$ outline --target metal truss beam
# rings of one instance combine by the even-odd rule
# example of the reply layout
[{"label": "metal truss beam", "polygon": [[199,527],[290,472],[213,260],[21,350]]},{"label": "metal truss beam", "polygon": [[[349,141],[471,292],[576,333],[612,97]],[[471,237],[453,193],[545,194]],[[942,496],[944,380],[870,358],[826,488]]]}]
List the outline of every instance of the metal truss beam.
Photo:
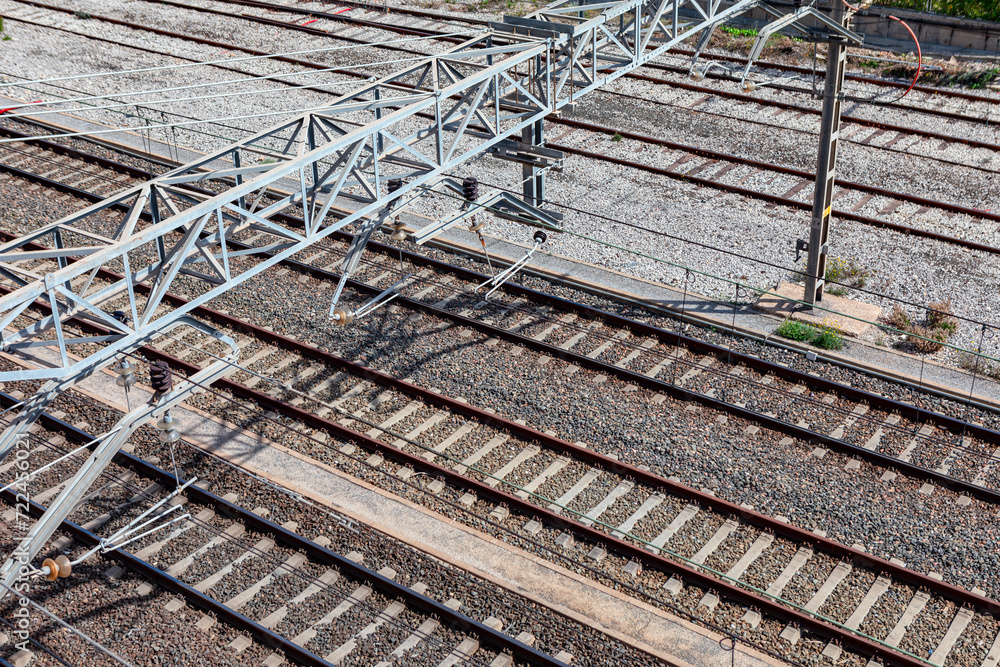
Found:
[{"label": "metal truss beam", "polygon": [[[754,6],[760,0],[743,0],[719,12],[719,0],[627,0],[620,2],[558,0],[528,18],[507,17],[479,36],[351,92],[320,111],[311,111],[0,246],[0,276],[14,291],[0,298],[0,334],[6,351],[46,344],[58,350],[61,361],[52,368],[0,372],[0,380],[73,378],[86,371],[88,360],[76,361],[70,354],[75,344],[98,342],[110,356],[131,349],[182,316],[352,223],[373,219],[394,200],[434,184],[454,168],[531,129],[551,113],[653,59],[679,42]],[[160,304],[176,280],[195,280],[202,292],[182,308],[167,311]],[[70,317],[91,320],[111,329],[111,335],[82,338],[65,326]],[[289,208],[301,212],[306,228],[296,232],[272,222],[272,216]],[[27,324],[21,316],[39,298],[52,307],[52,314]],[[267,239],[251,251],[232,251],[229,242],[261,234]],[[109,284],[94,279],[99,267],[113,268],[127,277]],[[355,203],[350,214],[330,215],[337,198]],[[382,184],[390,178],[403,178],[403,187],[387,195]],[[52,251],[29,251],[23,247],[30,241],[47,244]],[[207,195],[185,187],[192,182],[219,194]],[[129,207],[124,217],[112,212],[115,204]],[[137,283],[148,284],[149,294],[137,294]]]}]

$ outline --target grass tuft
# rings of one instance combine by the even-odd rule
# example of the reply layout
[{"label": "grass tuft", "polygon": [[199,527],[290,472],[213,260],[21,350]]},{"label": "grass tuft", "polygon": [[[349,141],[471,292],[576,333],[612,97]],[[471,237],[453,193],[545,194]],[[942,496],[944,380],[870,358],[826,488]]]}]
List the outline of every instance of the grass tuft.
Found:
[{"label": "grass tuft", "polygon": [[843,334],[834,326],[824,322],[820,328],[809,325],[799,321],[788,319],[779,326],[775,333],[780,336],[800,342],[806,342],[816,347],[827,350],[841,350],[844,345]]},{"label": "grass tuft", "polygon": [[739,37],[755,37],[759,34],[758,30],[750,28],[740,28],[728,26],[720,26],[719,30],[728,34]]},{"label": "grass tuft", "polygon": [[795,320],[788,319],[783,322],[776,331],[777,335],[796,341],[805,342],[813,340],[818,333],[816,329],[811,326]]},{"label": "grass tuft", "polygon": [[819,333],[812,341],[812,345],[827,350],[838,350],[842,349],[844,345],[843,336],[833,328],[824,328]]}]

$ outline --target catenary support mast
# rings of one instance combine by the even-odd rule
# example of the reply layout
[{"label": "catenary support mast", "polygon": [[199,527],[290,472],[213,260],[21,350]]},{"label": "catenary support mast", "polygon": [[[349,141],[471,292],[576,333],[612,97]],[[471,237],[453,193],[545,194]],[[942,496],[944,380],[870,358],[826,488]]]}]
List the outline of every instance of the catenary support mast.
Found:
[{"label": "catenary support mast", "polygon": [[[846,50],[841,41],[832,38],[829,44],[828,59],[824,90],[818,158],[806,271],[804,301],[813,306],[821,302],[824,290],[830,227],[832,216],[832,200],[835,184],[841,120],[841,105],[845,72]],[[833,20],[847,29],[850,18],[842,2],[834,0]]]}]

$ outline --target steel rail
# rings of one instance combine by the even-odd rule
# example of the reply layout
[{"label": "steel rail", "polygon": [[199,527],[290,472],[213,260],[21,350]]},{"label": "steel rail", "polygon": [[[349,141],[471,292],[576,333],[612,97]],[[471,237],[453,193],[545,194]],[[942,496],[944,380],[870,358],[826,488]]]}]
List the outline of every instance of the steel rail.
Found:
[{"label": "steel rail", "polygon": [[[929,95],[936,95],[987,104],[995,104],[996,100],[973,93],[937,88],[917,84],[912,90]],[[909,88],[910,83],[882,79],[865,75],[846,73],[845,79],[880,86],[899,89]],[[765,68],[804,74],[815,74],[821,78],[825,77],[825,71],[818,69],[815,73],[811,68],[777,63],[767,62]],[[722,55],[702,53],[699,57],[703,59],[718,60],[724,60],[732,62],[745,62],[745,59],[736,58]],[[936,110],[930,110],[897,103],[893,103],[887,106],[904,110],[911,110],[930,113],[947,113]],[[694,51],[679,48],[676,53],[688,56],[694,56]],[[966,120],[975,120],[971,117],[965,116]]]},{"label": "steel rail", "polygon": [[[1000,493],[957,478],[806,429],[772,417],[657,380],[544,343],[404,296],[398,296],[398,302],[441,318],[450,319],[492,336],[498,336],[555,357],[661,391],[669,393],[682,400],[699,400],[713,408],[738,414],[795,437],[824,444],[837,451],[848,453],[880,466],[900,470],[916,478],[932,481],[944,487],[995,504],[1000,504]],[[628,318],[510,283],[509,291],[627,329],[638,331],[670,344],[681,345],[768,373],[772,373],[790,382],[803,384],[829,392],[833,392],[857,402],[870,404],[920,423],[931,423],[955,433],[967,433],[992,444],[1000,444],[1000,432],[982,426],[789,368],[785,366]],[[405,258],[415,263],[456,274],[477,283],[488,276],[405,251]],[[283,264],[327,281],[335,282],[339,275],[295,260],[286,260]],[[202,306],[194,312],[234,327],[248,327],[247,323]],[[36,176],[35,181],[65,192],[75,193],[76,189]],[[358,281],[351,280],[352,288],[375,295],[379,290]],[[121,280],[120,275],[103,269],[99,275],[112,281]],[[289,345],[302,346],[302,351],[312,354],[315,350],[305,344],[287,339]],[[185,298],[170,294],[165,298],[178,306],[186,302]],[[372,242],[387,254],[398,254],[398,249]],[[261,329],[261,337],[279,336]],[[10,233],[0,232],[2,238],[14,238]],[[346,241],[351,235],[344,234],[337,237]],[[144,285],[136,285],[138,291],[149,289]],[[250,248],[235,242],[233,247]]]},{"label": "steel rail", "polygon": [[[941,486],[1000,506],[1000,493],[955,477],[850,443],[741,406],[607,363],[565,350],[557,346],[400,295],[396,303],[475,329],[481,332],[580,366],[618,377],[629,382],[664,393],[682,401],[697,401],[713,409],[755,421],[772,429],[814,444],[822,444],[836,451],[847,453],[884,468],[896,469],[914,478],[933,482]],[[760,371],[773,373],[789,381],[824,385],[824,389],[844,395],[854,392],[856,401],[874,404],[874,397],[887,402],[883,408],[898,413],[920,423],[930,423],[971,434],[993,444],[1000,444],[1000,432],[830,381],[815,382],[818,378],[759,358],[735,352],[621,317],[626,322],[620,326],[637,330],[671,344],[683,338],[683,344],[720,358],[729,355],[734,366],[741,363]],[[212,309],[202,306],[194,309],[193,314],[208,318],[226,326],[245,330],[257,337],[353,372],[373,373],[379,384],[407,391],[410,383],[399,383],[390,376],[375,372],[302,342],[276,333]],[[282,263],[326,281],[334,282],[338,275],[292,259]],[[351,279],[348,284],[354,289],[375,295],[381,290]],[[179,307],[186,304],[188,299],[174,294],[166,294],[163,301]],[[113,281],[123,279],[120,275],[102,268],[98,273],[100,277]],[[173,357],[152,350],[149,354],[173,362]],[[457,403],[451,408],[460,413],[467,409]],[[148,292],[148,286],[140,284],[135,289],[140,292]],[[246,249],[250,247],[233,241],[233,248]],[[579,310],[571,301],[567,308]],[[600,311],[598,317],[611,314]]]},{"label": "steel rail", "polygon": [[[732,161],[806,178],[815,178],[814,174],[798,170],[790,170],[761,162],[680,144],[611,128],[602,128],[593,124],[563,118],[549,120],[554,123],[578,127],[591,126],[592,131],[614,133],[650,143],[654,143],[716,159]],[[989,252],[997,254],[1000,250],[994,247],[908,226],[859,215],[852,212],[837,211],[839,217],[864,224]],[[842,182],[847,186],[866,192],[943,210],[1000,222],[1000,215],[969,207],[929,199],[856,183]],[[782,102],[763,100],[744,95],[711,89],[680,82],[674,82],[633,72],[628,75],[660,84],[725,96],[734,96],[743,101],[761,103],[801,112],[819,114],[818,110]],[[695,181],[702,185],[789,206],[803,210],[810,210],[811,204],[719,183],[711,180],[685,176],[664,170],[661,175]],[[195,37],[189,37],[117,20],[97,17],[101,20],[106,20],[137,29],[143,29],[214,46],[242,50],[253,55],[262,55],[262,52]],[[852,121],[889,130],[926,136],[944,141],[969,142],[961,138],[915,130],[862,119]],[[559,145],[558,149],[594,159],[612,161],[610,157]],[[257,17],[249,17],[291,29],[311,31],[315,29]],[[315,68],[323,68],[323,65],[293,58],[280,57],[275,59]],[[366,79],[368,74],[348,69],[336,69],[337,73]],[[69,11],[29,0],[18,1],[54,10]],[[318,31],[324,35],[364,44],[363,40],[332,35],[323,31]],[[997,151],[1000,147],[994,144],[981,143],[977,146]],[[229,15],[218,10],[191,8],[200,11]],[[306,86],[307,90],[329,94],[318,87]],[[418,51],[392,47],[409,53],[427,55]],[[189,7],[171,0],[164,0],[168,4]],[[623,166],[635,166],[639,164],[627,160]],[[238,0],[256,4],[267,4],[249,0]],[[150,49],[141,49],[153,53],[163,53]],[[843,119],[852,120],[846,114]],[[292,85],[279,79],[280,83]]]},{"label": "steel rail", "polygon": [[[208,14],[241,19],[264,25],[291,29],[313,35],[329,37],[362,45],[376,46],[390,50],[423,56],[428,54],[404,47],[392,45],[371,45],[368,41],[353,37],[342,36],[317,28],[304,25],[293,24],[250,14],[234,14],[220,10],[206,7],[197,7],[173,0],[154,0],[158,4],[162,4]],[[388,31],[400,34],[416,36],[432,36],[417,30],[404,29]],[[355,19],[351,19],[351,23],[368,27],[378,28],[385,27],[376,22],[362,21]],[[302,12],[298,8],[275,5],[273,10],[295,13]],[[441,35],[439,40],[451,43],[460,43],[465,40],[457,37]]]},{"label": "steel rail", "polygon": [[[917,107],[895,103],[886,103],[879,106],[906,112],[912,112],[951,120],[955,120],[980,125],[990,125],[989,121],[985,118],[932,108]],[[689,72],[688,68],[660,63],[647,64],[650,69],[687,76]],[[767,87],[777,91],[793,93],[798,95],[811,94],[811,91],[795,86],[780,84],[769,84]],[[710,70],[706,75],[707,78],[736,83],[740,83],[741,78],[734,75]],[[758,63],[762,69],[780,69],[769,63]],[[666,79],[659,79],[661,83],[670,85],[675,82]],[[822,76],[825,76],[825,72],[816,72]]]},{"label": "steel rail", "polygon": [[[147,578],[172,593],[182,596],[186,601],[202,611],[211,614],[240,631],[246,632],[258,642],[283,653],[296,663],[313,667],[334,667],[331,663],[235,611],[204,593],[200,592],[123,549],[109,552],[110,558],[122,566]],[[69,520],[64,520],[60,528],[88,547],[97,547],[102,540],[94,533]],[[38,519],[43,515],[47,508],[32,500],[18,499],[15,491],[6,489],[0,492],[0,497],[9,505],[27,506],[27,513]],[[17,401],[3,393],[0,398],[4,404],[11,405]],[[171,475],[168,482],[174,482]]]},{"label": "steel rail", "polygon": [[[284,547],[307,554],[311,559],[370,583],[387,597],[403,599],[412,608],[437,617],[451,628],[478,637],[487,645],[511,653],[514,657],[542,667],[565,667],[565,663],[473,619],[374,571],[196,485],[185,488],[185,496],[197,503],[212,508],[216,513],[241,522],[249,529],[264,535],[271,535]],[[286,653],[303,664],[331,667],[328,662],[203,593],[196,590],[123,549],[109,552],[122,565],[148,578],[237,628],[251,633],[259,642]],[[113,459],[115,463],[170,488],[177,484],[174,474],[129,453],[119,451]],[[94,436],[44,412],[40,420],[47,428],[65,432],[68,439],[81,444],[94,442]],[[63,524],[65,530],[91,548],[101,542],[98,536],[67,520]],[[8,408],[19,401],[0,391],[0,404]],[[32,502],[30,511],[33,516],[39,517],[46,509],[39,504]],[[8,503],[13,503],[16,494],[8,489],[1,494]]]},{"label": "steel rail", "polygon": [[[631,477],[652,487],[708,506],[719,512],[737,515],[746,522],[796,541],[812,544],[834,555],[888,574],[911,585],[931,590],[990,614],[1000,615],[1000,603],[779,521],[625,463],[430,391],[258,327],[230,318],[254,335],[294,347],[367,379],[510,432],[619,475]],[[687,566],[678,564],[594,528],[568,520],[518,497],[355,431],[224,377],[215,383],[219,389],[279,412],[336,437],[355,442],[420,471],[472,489],[479,495],[531,515],[544,515],[549,523],[568,529],[595,543],[608,545],[627,557],[695,582],[708,590],[724,589],[724,594],[741,603],[755,606],[782,620],[809,629],[852,649],[873,656],[891,655],[896,665],[920,665],[906,656],[889,653],[879,644],[843,631],[808,615]],[[751,411],[663,383],[657,388],[683,399],[696,400],[758,422],[766,421]],[[150,347],[143,347],[140,352],[148,358],[165,360],[175,369],[194,374],[200,367]],[[612,372],[616,368],[556,348],[549,351],[580,365]],[[534,340],[502,329],[490,332],[528,346]],[[766,419],[807,439],[816,435],[779,420]],[[480,329],[481,323],[452,315],[452,319]],[[631,381],[642,382],[644,376],[624,371]],[[85,328],[102,331],[101,327],[82,322]],[[47,304],[39,302],[35,305],[44,311]],[[197,314],[212,316],[201,307]],[[435,309],[419,304],[425,311]],[[171,301],[182,299],[173,295]]]},{"label": "steel rail", "polygon": [[[898,578],[911,575],[917,577],[908,583],[923,585],[936,580],[806,531],[666,479],[649,471],[627,464],[455,399],[439,394],[302,342],[218,311],[203,306],[195,309],[194,313],[230,327],[242,329],[264,341],[279,345],[384,386],[530,440],[541,442],[551,449],[642,481],[650,486],[664,488],[675,494],[681,488],[694,495],[687,497],[728,512],[740,509],[748,515],[765,519],[767,530],[789,529],[788,536],[809,536],[826,549],[835,549],[838,556],[854,558],[870,567],[878,567]],[[440,318],[445,318],[495,337],[501,337],[524,347],[531,347],[583,367],[608,373],[617,372],[623,379],[665,392],[681,400],[693,400],[812,442],[847,445],[848,451],[867,450],[754,411],[568,351],[521,334],[490,325],[405,297],[398,297],[397,301]],[[224,377],[215,384],[237,394],[287,414],[292,411],[298,420],[318,419],[311,426],[336,424],[303,409]],[[945,486],[952,478],[875,452],[875,459],[910,474],[922,471],[935,474],[930,478]],[[145,356],[170,362],[171,367],[193,373],[201,367],[149,346],[140,349]],[[989,613],[1000,613],[1000,606],[992,601],[949,584],[942,584],[951,595],[961,594],[963,603],[981,604],[985,600],[996,607]],[[785,367],[734,352],[733,357],[743,357],[742,361],[800,374]],[[328,280],[333,274],[296,262],[289,262]],[[1000,493],[974,487],[966,490],[972,492],[978,489],[988,494],[985,499],[1000,505]],[[188,302],[184,297],[168,294],[164,300],[178,306]],[[646,326],[651,334],[676,338],[674,334]],[[354,282],[353,287],[378,292],[377,288]],[[1000,433],[979,427],[999,442]],[[106,272],[109,279],[121,279],[117,274]],[[83,323],[89,328],[101,330],[99,326]],[[922,413],[927,411],[911,406],[904,406]],[[362,435],[341,426],[349,434]],[[47,304],[39,303],[39,307],[48,308]]]},{"label": "steel rail", "polygon": [[[706,87],[684,82],[678,82],[632,71],[631,76],[636,79],[748,103],[759,104],[810,115],[821,116],[821,110],[796,104],[751,96],[746,94]],[[992,151],[1000,151],[1000,145],[996,144],[897,125],[842,113],[841,120],[846,123],[851,123],[904,134],[924,137],[950,143],[958,143],[976,148],[981,148]],[[974,122],[981,123],[978,119],[970,119]]]},{"label": "steel rail", "polygon": [[[870,404],[920,423],[933,423],[954,432],[969,433],[987,442],[1000,445],[1000,432],[986,427],[823,378],[753,356],[733,351],[721,346],[560,297],[509,282],[504,288],[509,292],[564,309],[582,314],[589,319],[600,320],[622,328],[634,330],[662,340],[676,340],[686,347],[719,357],[730,357],[747,366],[766,373],[772,373],[793,383],[802,383],[829,392],[834,392],[858,402]],[[421,254],[372,240],[369,244],[373,250],[390,257],[402,253],[406,261],[442,272],[452,273],[472,282],[481,283],[490,276],[431,258]],[[65,193],[98,202],[101,196],[6,165],[0,165],[1,169]],[[142,178],[150,172],[54,143],[53,150],[85,160],[93,160],[105,167],[124,171]],[[285,264],[324,280],[337,280],[338,274],[295,260],[285,260]],[[281,213],[278,219],[293,226],[301,226],[301,219]],[[353,287],[371,293],[379,291],[363,283],[352,281]],[[333,236],[340,241],[348,241],[353,237],[344,231]],[[109,280],[122,279],[118,274],[102,270]],[[426,303],[408,300],[414,308],[429,308]],[[17,236],[0,230],[0,238],[11,240]],[[449,311],[440,310],[441,316],[451,317]],[[948,396],[954,400],[962,401],[961,396]],[[242,249],[250,248],[242,244],[236,244]]]},{"label": "steel rail", "polygon": [[[608,363],[599,361],[546,342],[399,295],[394,301],[399,304],[476,330],[488,336],[499,338],[578,366],[620,378],[630,383],[663,393],[681,401],[696,401],[712,409],[753,421],[771,429],[813,444],[821,444],[835,451],[852,455],[884,468],[898,470],[911,477],[935,483],[943,487],[1000,506],[1000,491],[986,488],[916,464],[826,435],[718,398],[697,392]],[[403,390],[409,385],[309,345],[209,309],[195,311],[234,327],[241,327],[256,336],[289,347],[314,358],[318,357],[357,373],[366,373],[384,385]],[[948,420],[953,427],[971,434],[975,426],[977,437],[995,444],[1000,443],[1000,433],[920,408],[886,399],[891,406],[939,425]],[[744,363],[759,370],[775,373],[789,379],[798,375],[804,383],[813,380],[813,376],[756,358],[733,352],[733,364]],[[285,263],[329,281],[334,281],[337,275],[291,260]],[[679,335],[648,327],[635,327],[670,344],[678,344]],[[358,281],[350,281],[351,287],[374,295],[381,291]],[[846,395],[845,386],[826,381],[830,390]],[[721,358],[730,353],[724,348],[709,353]],[[460,408],[457,402],[454,411],[461,412],[475,408]],[[184,303],[183,297],[173,296],[177,304]],[[857,389],[862,396],[876,396]]]},{"label": "steel rail", "polygon": [[[675,82],[637,72],[629,72],[628,77],[735,100],[757,104],[761,104],[812,115],[820,115],[820,110],[794,104],[754,97],[738,93],[681,82]],[[861,125],[949,142],[962,144],[994,151],[1000,150],[1000,145],[894,125],[844,114],[841,120]],[[141,30],[229,50],[238,50],[254,55],[267,54],[253,49],[182,34],[94,14],[91,18],[130,28]],[[362,40],[347,38],[306,26],[246,15],[233,15],[217,10],[189,7],[190,9],[250,20],[293,30],[298,30],[355,43],[368,44]],[[74,10],[54,6],[34,0],[15,0],[20,3],[73,15]],[[275,60],[318,69],[330,69],[326,66],[294,58],[275,56]],[[346,74],[368,78],[367,74],[345,69],[335,69],[331,72]],[[392,47],[398,50],[426,56],[426,53],[399,47]],[[655,63],[646,63],[646,67],[658,68]],[[970,122],[981,122],[977,119],[970,118]],[[140,47],[129,47],[149,51]],[[174,3],[181,7],[183,3]]]},{"label": "steel rail", "polygon": [[[984,440],[1000,444],[998,432],[939,413],[918,408],[883,396],[791,369],[785,366],[740,353],[732,353],[726,348],[698,339],[682,336],[685,345],[717,356],[734,354],[742,359],[741,363],[769,372],[774,372],[793,382],[803,382],[854,397],[857,401],[871,403],[914,420],[948,425],[951,430],[960,429],[974,433]],[[566,309],[585,313],[588,318],[611,322],[620,327],[640,330],[648,335],[661,337],[678,335],[673,332],[583,304],[509,282],[505,289],[513,293]],[[407,261],[432,268],[440,272],[451,272],[473,282],[480,283],[488,279],[487,275],[451,264],[405,249],[380,243],[374,239],[369,242],[370,247],[380,254],[396,256],[401,252]],[[155,175],[151,172],[47,140],[39,139],[26,142],[39,144],[50,150],[86,161],[92,161],[107,168],[125,172],[138,178],[146,178]],[[8,165],[0,165],[1,169],[80,198],[99,201],[100,196],[78,188],[51,180]],[[317,278],[330,279],[330,274],[310,265],[290,260],[291,264],[304,271],[317,272]],[[301,228],[302,219],[279,213],[279,221]],[[0,135],[25,137],[29,136],[0,126]],[[344,231],[333,235],[337,240],[348,241],[353,237]],[[949,399],[969,403],[968,396],[945,394]],[[16,236],[0,230],[0,238],[11,240]],[[166,161],[156,161],[167,168],[175,165]],[[931,391],[918,385],[907,385],[922,391]],[[965,320],[975,324],[983,324],[974,320]],[[764,366],[753,366],[754,361]]]},{"label": "steel rail", "polygon": [[[442,41],[450,42],[456,39],[436,30],[397,25],[315,10],[254,0],[222,0],[226,3],[320,18],[361,26],[380,29],[404,35],[412,35],[424,37],[436,37]],[[984,119],[953,112],[922,108],[904,104],[894,103],[887,105],[892,108],[973,123],[983,123]],[[240,13],[240,17],[300,31],[304,26]],[[762,62],[761,67],[800,73],[813,74],[809,68]],[[644,67],[661,71],[687,75],[687,69],[661,63],[647,63]],[[173,0],[164,0],[164,4],[199,11],[205,11],[233,16],[217,10],[205,10]],[[708,60],[721,60],[744,63],[732,57],[701,53],[701,58]],[[847,74],[846,78],[876,85],[883,85],[880,80]],[[488,25],[489,21],[478,19],[464,19],[457,16],[449,19],[475,25]],[[955,97],[992,104],[996,101],[974,95],[964,96],[956,93]],[[805,91],[788,86],[771,86],[777,90],[800,93]],[[730,79],[717,72],[709,72],[709,78],[738,81],[740,79]],[[886,87],[897,88],[908,88],[910,84],[901,84],[897,82],[885,82]],[[693,56],[695,52],[677,48],[675,54]],[[710,88],[695,85],[695,89],[706,92],[717,92]],[[628,78],[644,78],[637,73],[629,73]],[[673,86],[674,82],[663,79],[655,80]],[[406,10],[393,7],[393,12],[410,13]],[[333,37],[337,36],[319,29],[318,33]],[[763,104],[770,104],[772,100],[757,100]],[[931,90],[921,86],[913,89],[926,91]],[[942,95],[945,91],[933,91]]]},{"label": "steel rail", "polygon": [[[766,163],[762,161],[680,143],[669,140],[564,117],[550,120],[551,123],[603,134],[618,134],[622,137],[715,160],[731,162],[808,180],[815,180],[815,174],[808,171]],[[875,186],[841,179],[837,181],[838,186],[844,188],[981,219],[1000,222],[1000,214],[961,205],[895,191]],[[973,244],[967,247],[1000,253],[997,247],[980,244],[977,248],[972,242],[959,238],[854,214],[850,212],[838,211],[839,216],[864,224],[887,228],[911,235],[932,235],[925,237],[954,244]],[[608,156],[549,142],[548,147],[594,159],[607,160]],[[0,126],[0,135],[29,139],[31,135]],[[44,139],[30,140],[50,150],[59,150],[66,147]],[[792,202],[809,209],[811,204],[783,197],[759,193],[758,197],[778,197],[779,203]],[[690,180],[698,178],[663,169],[663,174],[673,174],[680,180]],[[634,161],[626,160],[623,166],[645,169],[648,165]],[[137,177],[152,176],[151,172],[134,169],[131,173]],[[19,119],[23,123],[44,125],[35,119]],[[713,183],[716,187],[725,185],[709,179],[701,179],[706,183]],[[118,163],[110,161],[109,169]],[[756,192],[752,190],[744,190],[737,193]]]},{"label": "steel rail", "polygon": [[[774,658],[783,659],[780,655],[773,650],[759,644],[748,638],[677,607],[657,596],[645,593],[634,585],[617,577],[602,572],[572,556],[558,553],[535,537],[521,535],[520,539],[542,551],[554,554],[557,560],[562,559],[581,568],[611,581],[621,589],[631,591],[640,597],[645,597],[662,604],[664,608],[692,621],[701,623],[706,627],[719,633],[735,638],[737,642],[746,645]],[[485,515],[478,514],[457,501],[437,496],[436,500],[442,505],[451,507],[459,513],[466,514],[489,523],[494,519]],[[416,491],[427,492],[412,481],[403,481],[403,484]],[[516,530],[505,527],[499,527],[502,531],[513,536],[518,534]],[[406,544],[404,549],[420,552],[414,547]],[[801,663],[792,662],[792,664],[802,667]],[[4,405],[0,396],[0,408]],[[371,528],[375,533],[379,532],[377,528]],[[385,471],[377,471],[384,476]],[[88,401],[93,405],[97,401]],[[354,459],[360,464],[360,459]],[[4,664],[0,662],[0,667]]]},{"label": "steel rail", "polygon": [[[230,51],[239,51],[255,56],[266,56],[272,60],[293,64],[312,69],[322,69],[334,73],[347,74],[367,79],[370,75],[347,68],[332,68],[322,64],[286,56],[273,55],[268,52],[194,36],[186,35],[155,27],[99,15],[90,14],[91,18],[111,24],[187,41]],[[20,3],[56,12],[74,15],[78,11],[31,0],[14,0]],[[145,47],[125,45],[130,48],[172,58],[179,58],[171,54],[167,54]],[[89,39],[122,45],[121,41],[85,35]],[[63,29],[41,24],[33,24],[41,27],[57,30]],[[250,75],[246,72],[240,71],[241,74]],[[26,23],[32,23],[31,21],[22,21]]]},{"label": "steel rail", "polygon": [[[776,600],[715,577],[697,568],[675,562],[596,528],[571,520],[510,493],[405,451],[224,377],[214,383],[217,388],[325,432],[338,439],[352,442],[413,469],[472,491],[479,497],[515,509],[525,515],[544,517],[545,522],[571,532],[592,543],[603,545],[632,560],[691,582],[704,589],[720,591],[724,596],[739,603],[760,609],[772,617],[814,632],[851,650],[907,667],[916,667],[924,662],[890,650],[876,642],[829,624],[811,615],[788,607]],[[991,615],[1000,615],[1000,603],[844,545],[649,472],[459,402],[343,359],[340,365],[373,382],[385,381],[405,392],[441,406],[454,406],[455,410],[516,434],[542,443],[558,451],[622,476],[628,476],[652,487],[711,508],[726,515],[736,515],[747,523],[797,542],[810,544],[836,556],[889,575],[912,586],[926,589]],[[139,351],[148,358],[166,360],[174,370],[195,373],[200,367],[150,347],[144,347]],[[100,331],[101,327],[83,322],[85,328]],[[37,301],[36,306],[44,311],[48,305]]]}]

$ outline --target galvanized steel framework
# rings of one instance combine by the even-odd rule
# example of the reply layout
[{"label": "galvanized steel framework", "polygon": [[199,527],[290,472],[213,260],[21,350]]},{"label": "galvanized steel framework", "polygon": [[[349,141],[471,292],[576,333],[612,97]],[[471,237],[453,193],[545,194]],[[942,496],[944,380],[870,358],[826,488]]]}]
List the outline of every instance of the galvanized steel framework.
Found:
[{"label": "galvanized steel framework", "polygon": [[[102,343],[101,357],[111,359],[177,318],[352,223],[377,213],[392,201],[437,182],[446,173],[584,96],[652,59],[684,39],[748,9],[760,0],[745,0],[718,12],[719,0],[635,0],[604,2],[559,0],[529,18],[509,17],[482,35],[352,92],[321,111],[312,111],[37,230],[0,247],[0,272],[15,291],[0,298],[0,322],[5,350],[45,344],[58,348],[62,362],[52,368],[0,373],[0,380],[73,377],[85,364],[70,357],[71,348],[78,343]],[[205,291],[183,308],[169,311],[160,308],[162,299],[179,276],[192,277],[204,283]],[[63,324],[74,317],[95,321],[112,330],[109,336],[76,338]],[[38,298],[52,306],[54,313],[12,333],[8,328]],[[266,233],[270,241],[251,251],[230,251],[227,241],[246,233]],[[294,232],[271,221],[273,215],[291,208],[301,210],[306,228]],[[129,212],[110,235],[98,233],[102,218],[115,205],[129,206]],[[350,194],[358,204],[351,214],[328,215],[337,197]],[[112,284],[94,284],[97,268],[110,267],[128,276]],[[262,204],[264,191],[282,185],[292,192]],[[40,275],[31,269],[45,260],[59,262],[59,269]],[[383,183],[391,178],[404,178],[403,188],[386,195]],[[219,193],[211,197],[183,187],[192,182]],[[51,251],[27,251],[21,247],[32,241],[53,247]],[[148,296],[135,293],[134,284],[145,282],[153,287]],[[696,20],[681,20],[681,9],[697,14]],[[128,324],[112,314],[124,310]]]}]

